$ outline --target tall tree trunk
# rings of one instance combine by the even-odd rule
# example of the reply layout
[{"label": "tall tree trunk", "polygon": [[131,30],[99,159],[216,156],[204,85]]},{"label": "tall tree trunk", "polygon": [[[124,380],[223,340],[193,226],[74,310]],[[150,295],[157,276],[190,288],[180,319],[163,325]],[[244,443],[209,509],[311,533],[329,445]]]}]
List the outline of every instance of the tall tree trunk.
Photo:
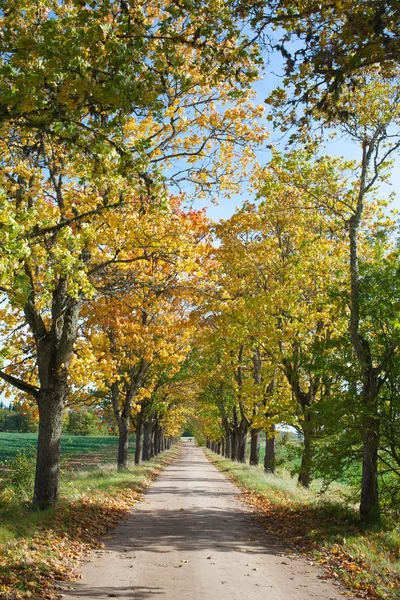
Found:
[{"label": "tall tree trunk", "polygon": [[39,421],[38,444],[34,489],[33,504],[40,509],[44,509],[56,503],[59,496],[60,466],[60,446],[62,427],[62,416],[66,395],[66,386],[64,382],[56,386],[53,381],[53,388],[51,392],[47,392],[41,391],[38,404],[39,408]]},{"label": "tall tree trunk", "polygon": [[155,454],[156,456],[160,454],[161,450],[161,437],[162,433],[161,428],[157,419],[154,429],[154,448]]},{"label": "tall tree trunk", "polygon": [[142,383],[148,364],[143,358],[139,363],[138,366],[131,370],[130,374],[130,381],[125,383],[125,387],[123,400],[121,403],[119,386],[118,382],[114,382],[111,386],[111,394],[113,411],[117,421],[119,433],[119,446],[117,463],[118,469],[126,469],[128,465],[129,437],[129,431],[131,419],[131,410],[133,401],[138,389]]},{"label": "tall tree trunk", "polygon": [[135,455],[135,465],[140,465],[142,457],[143,449],[143,406],[142,409],[137,415],[136,418],[136,434]]},{"label": "tall tree trunk", "polygon": [[238,454],[237,461],[241,463],[246,463],[247,455],[247,423],[243,420],[240,427],[238,434]]},{"label": "tall tree trunk", "polygon": [[119,438],[117,465],[118,470],[126,469],[128,468],[129,446],[129,437],[130,419],[130,415],[121,415],[118,420]]},{"label": "tall tree trunk", "polygon": [[228,432],[225,439],[225,457],[229,459],[231,458],[231,432]]},{"label": "tall tree trunk", "polygon": [[[59,495],[60,465],[60,448],[63,410],[68,392],[68,371],[73,352],[73,346],[76,339],[79,321],[80,302],[69,297],[67,291],[67,284],[66,280],[60,280],[53,293],[52,312],[52,328],[48,331],[40,315],[36,310],[33,290],[24,309],[26,319],[33,334],[37,350],[38,373],[40,384],[40,390],[35,389],[27,383],[25,391],[32,394],[37,400],[39,412],[39,427],[37,457],[33,499],[33,503],[37,508],[44,509],[56,503]],[[20,384],[19,389],[25,389]]]},{"label": "tall tree trunk", "polygon": [[360,517],[362,522],[367,525],[379,524],[380,518],[378,479],[379,420],[378,402],[379,386],[379,375],[386,366],[394,350],[395,346],[388,348],[385,356],[378,367],[374,367],[369,342],[360,334],[360,291],[358,245],[358,238],[364,206],[365,195],[370,187],[367,183],[368,169],[372,159],[375,149],[372,143],[364,142],[363,147],[361,176],[356,209],[350,220],[349,232],[350,252],[350,279],[351,283],[350,304],[350,322],[349,327],[352,344],[361,369],[363,380],[362,396],[364,412],[361,422],[362,426],[363,448],[362,479],[360,505]]},{"label": "tall tree trunk", "polygon": [[380,437],[380,423],[377,398],[379,393],[377,382],[371,381],[367,392],[364,396],[363,408],[365,412],[362,423],[363,429],[363,454],[361,495],[360,504],[360,520],[366,525],[374,525],[380,522],[380,517],[378,475],[378,456]]},{"label": "tall tree trunk", "polygon": [[154,419],[152,419],[151,424],[150,443],[150,456],[153,457],[155,456],[155,445],[154,426]]},{"label": "tall tree trunk", "polygon": [[273,423],[270,428],[266,433],[266,445],[264,461],[264,471],[267,473],[275,473],[276,459],[275,440],[276,442],[275,433],[275,426]]},{"label": "tall tree trunk", "polygon": [[118,470],[126,469],[128,466],[129,440],[130,418],[130,407],[129,398],[125,396],[122,409],[120,407],[120,394],[118,382],[113,382],[111,386],[111,395],[114,414],[117,422],[119,438],[117,464]]},{"label": "tall tree trunk", "polygon": [[251,438],[250,457],[250,465],[256,466],[259,464],[260,452],[260,429],[252,429],[250,433]]},{"label": "tall tree trunk", "polygon": [[153,423],[153,433],[152,437],[153,437],[152,443],[154,456],[156,457],[157,455],[157,437],[158,433],[157,426],[158,428],[157,421],[158,420],[154,420]]},{"label": "tall tree trunk", "polygon": [[312,427],[312,422],[313,418],[311,410],[310,411],[309,407],[304,417],[303,433],[304,435],[300,472],[298,478],[299,484],[308,489],[312,479],[312,471],[314,452],[314,431]]},{"label": "tall tree trunk", "polygon": [[151,459],[152,455],[152,420],[150,419],[144,423],[143,428],[143,446],[142,457],[143,461],[147,461]]},{"label": "tall tree trunk", "polygon": [[225,436],[223,439],[222,437],[221,444],[221,452],[220,452],[222,456],[225,456],[225,445],[226,441]]},{"label": "tall tree trunk", "polygon": [[298,353],[298,348],[295,347],[295,356],[292,364],[289,360],[285,360],[285,372],[298,406],[301,410],[303,418],[302,428],[304,437],[301,464],[298,479],[299,484],[308,489],[312,478],[312,474],[314,453],[314,441],[315,431],[313,427],[313,409],[320,384],[320,376],[310,377],[307,391],[304,391],[303,384],[300,383],[300,371]]},{"label": "tall tree trunk", "polygon": [[231,436],[232,436],[231,450],[231,460],[236,461],[238,460],[239,452],[239,437],[238,433],[237,428],[233,428]]}]

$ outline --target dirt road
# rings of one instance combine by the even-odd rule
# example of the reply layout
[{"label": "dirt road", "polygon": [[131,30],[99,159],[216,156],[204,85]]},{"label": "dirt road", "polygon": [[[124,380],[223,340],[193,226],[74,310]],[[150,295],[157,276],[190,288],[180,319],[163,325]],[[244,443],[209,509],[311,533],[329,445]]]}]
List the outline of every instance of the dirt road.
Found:
[{"label": "dirt road", "polygon": [[339,588],[321,578],[322,572],[300,559],[290,559],[283,553],[284,549],[268,539],[258,524],[257,519],[237,498],[240,492],[205,457],[204,453],[191,442],[184,442],[184,449],[178,458],[148,490],[143,503],[135,507],[129,518],[118,525],[105,540],[104,550],[93,553],[91,561],[83,566],[83,580],[64,587],[62,594],[69,600],[88,598],[98,600],[112,597],[138,600],[156,598],[171,600],[343,600]]}]

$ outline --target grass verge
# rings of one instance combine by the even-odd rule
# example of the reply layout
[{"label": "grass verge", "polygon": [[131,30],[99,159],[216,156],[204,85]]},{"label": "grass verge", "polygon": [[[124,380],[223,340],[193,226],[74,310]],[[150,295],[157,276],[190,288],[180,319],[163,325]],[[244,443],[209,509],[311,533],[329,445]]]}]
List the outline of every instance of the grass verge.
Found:
[{"label": "grass verge", "polygon": [[14,502],[0,505],[0,598],[7,600],[20,600],[28,598],[46,598],[50,600],[58,597],[57,582],[79,578],[78,569],[82,558],[88,554],[91,549],[101,547],[98,536],[103,535],[122,518],[126,517],[134,504],[140,500],[142,492],[167,464],[175,458],[180,449],[179,445],[138,467],[120,472],[110,465],[94,470],[63,474],[60,501],[56,507],[40,512],[34,512],[26,505]]},{"label": "grass verge", "polygon": [[307,555],[313,561],[324,566],[326,576],[339,581],[349,589],[349,594],[368,599],[400,600],[400,529],[392,523],[388,523],[380,530],[366,531],[361,528],[356,509],[347,505],[335,494],[321,496],[314,490],[306,490],[296,485],[296,481],[288,475],[279,476],[266,474],[259,468],[237,463],[223,458],[209,451],[205,453],[218,469],[230,478],[243,490],[243,500],[258,514],[263,525],[270,534],[284,543],[290,553]]}]

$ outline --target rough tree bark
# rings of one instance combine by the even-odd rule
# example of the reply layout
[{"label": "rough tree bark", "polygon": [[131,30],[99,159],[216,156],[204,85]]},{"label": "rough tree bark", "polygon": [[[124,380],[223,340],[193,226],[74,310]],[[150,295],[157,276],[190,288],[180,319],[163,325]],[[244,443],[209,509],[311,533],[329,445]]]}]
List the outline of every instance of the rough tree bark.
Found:
[{"label": "rough tree bark", "polygon": [[266,447],[264,461],[264,471],[267,473],[275,473],[276,461],[275,426],[273,423],[270,428],[266,433]]},{"label": "rough tree bark", "polygon": [[[35,298],[33,290],[29,296],[24,311],[27,322],[32,332],[36,347],[40,387],[38,388],[0,372],[1,377],[18,388],[32,395],[37,401],[39,412],[39,423],[38,446],[33,501],[34,506],[43,509],[55,504],[59,495],[60,465],[60,447],[63,410],[68,392],[68,369],[73,353],[73,347],[77,334],[81,302],[68,296],[66,280],[60,279],[53,292],[51,315],[51,327],[47,328],[35,305]],[[27,276],[31,275],[27,269]]]},{"label": "rough tree bark", "polygon": [[[385,369],[395,349],[395,344],[388,346],[379,364],[374,367],[370,344],[360,332],[360,288],[358,246],[359,234],[364,207],[365,196],[378,177],[378,168],[376,162],[377,151],[382,133],[381,129],[377,129],[376,134],[370,140],[363,143],[360,181],[356,208],[349,222],[350,266],[350,282],[351,286],[350,303],[350,321],[349,325],[351,341],[361,370],[362,382],[361,398],[363,407],[363,412],[361,420],[363,445],[362,479],[360,505],[360,520],[366,525],[374,525],[380,522],[380,514],[378,480],[378,456],[380,437],[380,423],[378,397],[383,380],[380,376]],[[368,169],[374,160],[374,176],[367,182]]]},{"label": "rough tree bark", "polygon": [[152,440],[152,419],[148,419],[144,424],[143,429],[143,448],[142,457],[143,461],[147,461],[151,459],[153,455]]},{"label": "rough tree bark", "polygon": [[359,277],[358,240],[364,205],[364,198],[366,191],[366,180],[368,167],[372,154],[372,147],[364,143],[363,150],[362,167],[357,205],[354,213],[350,219],[349,227],[351,292],[350,299],[350,321],[349,325],[351,340],[362,373],[362,386],[361,397],[363,406],[362,425],[363,450],[362,479],[360,505],[360,517],[362,522],[369,525],[378,523],[380,519],[378,480],[379,419],[378,409],[379,375],[384,368],[384,364],[377,368],[373,364],[369,342],[360,333],[360,300]]},{"label": "rough tree bark", "polygon": [[310,406],[305,406],[304,410],[303,427],[303,451],[302,453],[300,470],[298,478],[298,483],[304,487],[309,488],[312,478],[312,472],[314,453],[314,434],[315,432],[312,426],[313,417]]},{"label": "rough tree bark", "polygon": [[231,457],[231,432],[228,432],[225,439],[225,457],[230,459]]},{"label": "rough tree bark", "polygon": [[260,429],[251,429],[250,434],[251,438],[250,447],[250,460],[249,458],[250,465],[256,466],[259,464],[260,452]]},{"label": "rough tree bark", "polygon": [[143,406],[142,409],[137,415],[136,418],[136,433],[135,454],[135,465],[140,465],[142,460],[143,446]]},{"label": "rough tree bark", "polygon": [[300,376],[298,358],[298,348],[294,350],[293,362],[287,359],[284,360],[285,373],[289,384],[302,414],[302,430],[304,438],[300,470],[298,478],[298,483],[304,487],[308,488],[312,479],[312,475],[314,451],[314,444],[315,432],[313,414],[313,407],[316,399],[320,384],[320,376],[310,376],[306,392],[304,389],[304,384],[300,384]]},{"label": "rough tree bark", "polygon": [[247,448],[248,426],[248,422],[242,413],[240,422],[237,431],[237,449],[238,453],[237,457],[237,461],[241,463],[245,463],[247,459]]}]

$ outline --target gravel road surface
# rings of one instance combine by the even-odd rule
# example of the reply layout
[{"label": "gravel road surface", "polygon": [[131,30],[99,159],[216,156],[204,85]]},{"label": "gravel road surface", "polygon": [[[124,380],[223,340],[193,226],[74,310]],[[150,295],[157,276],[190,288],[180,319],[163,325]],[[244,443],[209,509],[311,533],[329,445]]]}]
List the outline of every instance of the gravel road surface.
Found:
[{"label": "gravel road surface", "polygon": [[180,455],[148,489],[143,502],[134,507],[128,519],[121,522],[104,540],[105,549],[93,552],[90,562],[83,566],[83,580],[63,586],[62,594],[68,600],[86,599],[101,600],[112,598],[143,600],[152,599],[173,600],[343,600],[341,589],[332,582],[323,579],[323,572],[302,559],[290,559],[284,552],[284,548],[268,538],[258,523],[257,517],[238,499],[240,491],[207,460],[202,449],[195,446],[193,442],[185,441]]}]

